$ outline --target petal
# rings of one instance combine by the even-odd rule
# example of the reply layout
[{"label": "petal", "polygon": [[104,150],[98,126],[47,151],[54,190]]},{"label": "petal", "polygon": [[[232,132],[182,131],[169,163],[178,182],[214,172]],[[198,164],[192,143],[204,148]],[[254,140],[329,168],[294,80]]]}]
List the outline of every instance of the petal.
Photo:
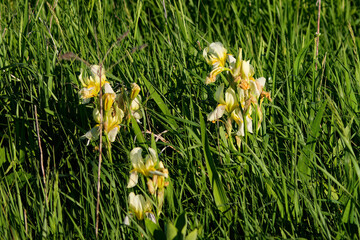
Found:
[{"label": "petal", "polygon": [[248,132],[253,133],[252,123],[252,119],[249,114],[248,116],[247,114],[246,119],[246,127]]},{"label": "petal", "polygon": [[95,108],[93,111],[93,117],[96,122],[99,123],[101,122],[101,117],[100,112],[98,108]]},{"label": "petal", "polygon": [[261,92],[260,93],[257,87],[256,82],[252,80],[250,80],[250,87],[251,95],[253,95],[257,100],[258,98],[259,97]]},{"label": "petal", "polygon": [[132,115],[137,121],[142,118],[141,112],[139,111],[132,111]]},{"label": "petal", "polygon": [[228,55],[228,59],[227,59],[229,63],[229,67],[230,69],[234,69],[236,63],[236,59],[232,56],[234,55]]},{"label": "petal", "polygon": [[219,104],[214,111],[208,114],[207,120],[213,122],[221,118],[225,111],[226,107],[226,105],[220,104]]},{"label": "petal", "polygon": [[124,219],[123,222],[124,225],[129,226],[130,226],[130,222],[128,214]]},{"label": "petal", "polygon": [[154,214],[152,213],[146,213],[146,217],[154,223],[156,224],[156,218]]},{"label": "petal", "polygon": [[132,164],[135,169],[139,169],[144,167],[143,159],[141,153],[142,155],[142,149],[139,147],[135,148],[130,152],[130,159]]},{"label": "petal", "polygon": [[225,98],[226,106],[227,110],[229,113],[238,105],[236,97],[236,94],[233,88],[229,87],[226,91],[225,94]]},{"label": "petal", "polygon": [[143,202],[145,202],[144,197],[141,195],[135,195],[132,191],[129,195],[129,207],[130,209],[135,215],[138,219],[138,220],[142,220],[143,218]]},{"label": "petal", "polygon": [[241,108],[236,108],[233,112],[232,110],[231,117],[238,125],[244,122],[242,112],[240,109]]},{"label": "petal", "polygon": [[131,100],[135,99],[140,91],[140,89],[139,85],[135,84],[137,83],[132,83],[131,86],[131,93],[130,98]]},{"label": "petal", "polygon": [[92,129],[82,136],[81,135],[80,139],[84,139],[85,138],[91,140],[97,140],[95,139],[99,138],[99,127],[97,126],[93,128]]},{"label": "petal", "polygon": [[246,107],[245,106],[246,101],[245,100],[245,90],[240,87],[238,87],[237,90],[238,90],[239,100],[242,108]]},{"label": "petal", "polygon": [[158,158],[157,153],[154,149],[149,147],[149,153],[154,162],[157,162]]},{"label": "petal", "polygon": [[117,134],[119,130],[119,126],[116,126],[112,128],[107,134],[110,142],[114,142],[116,138]]},{"label": "petal", "polygon": [[139,109],[140,107],[140,101],[138,97],[141,97],[140,96],[136,97],[131,103],[130,108],[132,111],[135,111]]},{"label": "petal", "polygon": [[104,94],[115,94],[115,93],[112,88],[110,84],[107,82],[104,84]]},{"label": "petal", "polygon": [[250,61],[243,61],[242,64],[242,73],[243,77],[249,77],[250,75]]},{"label": "petal", "polygon": [[98,77],[100,76],[102,79],[105,74],[105,68],[98,65],[92,65],[91,67],[90,65],[90,69],[91,71],[93,76]]},{"label": "petal", "polygon": [[134,172],[131,172],[128,183],[127,188],[131,188],[137,185],[138,181],[138,173],[136,171],[132,171]]}]

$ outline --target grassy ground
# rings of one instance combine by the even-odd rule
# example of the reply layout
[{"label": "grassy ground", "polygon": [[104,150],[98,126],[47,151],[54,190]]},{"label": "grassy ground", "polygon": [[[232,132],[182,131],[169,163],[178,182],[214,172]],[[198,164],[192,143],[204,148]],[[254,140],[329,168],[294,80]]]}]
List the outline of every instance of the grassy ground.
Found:
[{"label": "grassy ground", "polygon": [[[112,45],[128,30],[128,35],[114,47],[104,61],[107,79],[117,91],[135,81],[141,88],[144,118],[139,126],[143,133],[147,144],[151,145],[151,136],[146,130],[162,136],[166,141],[157,140],[156,144],[162,161],[169,170],[170,184],[166,190],[164,207],[157,226],[141,222],[127,227],[122,223],[128,211],[128,195],[130,191],[145,193],[145,183],[141,182],[133,191],[126,188],[130,169],[129,152],[139,145],[132,125],[123,127],[112,147],[112,162],[108,159],[105,148],[101,173],[100,218],[99,238],[124,239],[150,238],[155,234],[168,234],[168,240],[176,227],[179,236],[195,231],[199,239],[273,238],[299,238],[358,239],[360,234],[359,204],[360,156],[360,58],[360,6],[358,1],[335,0],[321,1],[319,52],[316,59],[316,39],[318,6],[315,1],[245,1],[205,0],[179,1],[160,0],[144,1],[56,1],[0,1],[0,202],[0,235],[5,239],[37,239],[41,238],[90,239],[95,238],[98,155],[98,140],[86,147],[86,141],[78,139],[96,123],[92,120],[92,107],[80,104],[78,91],[81,86],[77,76],[85,65],[79,61],[63,61],[58,57],[70,51],[92,64],[99,64]],[[244,137],[241,152],[230,151],[224,138],[221,124],[206,123],[206,114],[212,111],[216,103],[213,97],[217,84],[205,85],[204,81],[210,69],[202,57],[202,49],[214,41],[221,41],[234,55],[241,46],[245,58],[250,60],[256,70],[256,77],[267,77],[266,90],[271,92],[273,101],[264,103],[264,119],[260,132]],[[39,135],[46,176],[44,186],[38,137]],[[37,134],[35,111],[38,119],[39,130]],[[219,195],[224,205],[218,206]]]}]

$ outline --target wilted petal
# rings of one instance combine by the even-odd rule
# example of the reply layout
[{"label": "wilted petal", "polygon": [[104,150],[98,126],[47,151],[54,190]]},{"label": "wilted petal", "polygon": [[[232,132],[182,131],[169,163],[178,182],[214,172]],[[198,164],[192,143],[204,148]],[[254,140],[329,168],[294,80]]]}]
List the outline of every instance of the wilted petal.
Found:
[{"label": "wilted petal", "polygon": [[154,223],[156,224],[156,219],[155,215],[151,212],[150,213],[146,213],[146,217]]},{"label": "wilted petal", "polygon": [[251,116],[248,114],[246,117],[246,127],[248,132],[253,133],[252,120]]},{"label": "wilted petal", "polygon": [[87,144],[88,145],[90,141],[95,140],[99,138],[99,127],[97,126],[93,128],[85,134],[84,135],[80,137],[80,139],[84,139],[85,138],[89,140]]},{"label": "wilted petal", "polygon": [[135,84],[137,83],[132,83],[131,86],[131,93],[130,98],[131,100],[135,99],[138,95],[139,91],[140,93],[140,89],[139,85]]},{"label": "wilted petal", "polygon": [[131,172],[128,183],[127,188],[131,188],[137,185],[138,181],[138,173],[136,171],[132,171],[134,172]]},{"label": "wilted petal", "polygon": [[226,107],[227,106],[223,104],[219,104],[214,111],[208,114],[207,120],[213,122],[221,118],[223,115],[225,111]]}]

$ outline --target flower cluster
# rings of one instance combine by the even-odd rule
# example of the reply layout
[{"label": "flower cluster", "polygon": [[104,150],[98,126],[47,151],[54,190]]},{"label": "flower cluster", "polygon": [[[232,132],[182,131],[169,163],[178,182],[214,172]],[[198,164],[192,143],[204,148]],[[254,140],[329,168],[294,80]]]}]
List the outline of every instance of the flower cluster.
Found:
[{"label": "flower cluster", "polygon": [[207,84],[214,83],[221,72],[226,72],[226,75],[229,85],[226,90],[223,82],[218,87],[214,95],[214,99],[218,102],[218,104],[214,111],[208,114],[208,121],[214,122],[220,119],[223,115],[227,115],[226,127],[229,134],[232,129],[232,123],[235,122],[237,126],[236,136],[245,136],[245,130],[251,133],[253,132],[253,112],[255,112],[258,120],[256,130],[259,130],[263,117],[261,107],[264,97],[268,98],[271,102],[270,93],[263,91],[266,80],[263,76],[257,79],[253,77],[255,73],[254,69],[249,60],[247,61],[242,59],[242,49],[240,49],[237,58],[227,52],[221,42],[214,42],[204,49],[203,55],[208,64],[212,66],[212,70],[206,79],[205,83]]},{"label": "flower cluster", "polygon": [[123,88],[120,94],[116,94],[109,83],[106,79],[105,68],[97,65],[92,65],[90,68],[91,72],[89,77],[84,77],[82,72],[79,77],[79,79],[82,84],[83,88],[79,91],[79,95],[83,102],[84,103],[89,103],[91,98],[96,97],[94,102],[96,106],[93,111],[93,117],[96,123],[95,127],[93,128],[80,138],[88,138],[88,145],[91,140],[95,140],[99,138],[101,118],[101,113],[100,104],[98,96],[101,89],[103,90],[102,100],[103,104],[102,108],[103,112],[103,120],[102,122],[103,130],[110,142],[114,142],[117,134],[120,129],[120,124],[124,121],[128,121],[132,115],[138,122],[142,117],[140,109],[141,99],[140,94],[139,96],[140,88],[136,83],[131,84],[132,89],[131,89],[130,97]]},{"label": "flower cluster", "polygon": [[[143,159],[142,152],[142,148],[136,146],[130,153],[130,158],[133,168],[130,172],[129,182],[128,183],[127,188],[132,188],[137,185],[139,176],[139,174],[143,175],[146,178],[148,190],[149,190],[150,194],[156,196],[157,204],[158,215],[161,213],[161,209],[164,201],[164,197],[165,187],[169,185],[168,178],[168,170],[164,166],[162,161],[159,161],[156,151],[152,148],[148,148],[148,154]],[[132,191],[129,196],[130,216],[135,215],[138,220],[143,220],[144,213],[148,218],[156,223],[156,219],[151,210],[151,204],[149,208],[148,200],[147,202],[142,195],[138,195],[135,197]],[[124,221],[125,224],[129,222],[127,217]]]}]

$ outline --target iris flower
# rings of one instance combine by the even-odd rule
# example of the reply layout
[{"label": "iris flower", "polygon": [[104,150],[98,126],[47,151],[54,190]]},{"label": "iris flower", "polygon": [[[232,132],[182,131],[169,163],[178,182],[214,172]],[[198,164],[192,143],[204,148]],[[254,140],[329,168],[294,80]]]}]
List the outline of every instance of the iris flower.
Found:
[{"label": "iris flower", "polygon": [[[100,90],[100,88],[105,84],[106,80],[105,72],[105,68],[98,65],[92,65],[90,68],[91,72],[91,76],[87,78],[83,78],[83,74],[81,73],[79,77],[80,82],[81,82],[83,87],[79,92],[80,97],[83,99],[83,103],[88,103],[92,97],[93,97],[97,96]],[[100,85],[100,78],[101,80],[101,87]]]},{"label": "iris flower", "polygon": [[225,67],[226,61],[228,57],[227,50],[228,49],[224,48],[223,44],[219,42],[214,42],[209,45],[210,46],[205,48],[203,52],[203,56],[209,65],[211,65],[213,69],[212,70],[209,75],[206,79],[205,84],[207,84],[215,82],[216,78],[216,76],[220,73],[225,70],[229,70],[229,69]]},{"label": "iris flower", "polygon": [[[117,134],[120,128],[120,123],[121,123],[124,116],[124,114],[122,110],[115,104],[113,104],[109,110],[105,112],[103,120],[103,129],[108,138],[110,142],[114,142]],[[100,110],[96,107],[93,112],[93,117],[94,119],[98,124],[84,135],[80,138],[87,138],[88,140],[87,146],[88,145],[90,141],[95,140],[99,138],[100,126]]]},{"label": "iris flower", "polygon": [[[143,220],[145,216],[151,220],[155,223],[156,223],[156,219],[154,214],[152,212],[152,207],[151,203],[149,199],[145,200],[144,196],[142,195],[135,195],[135,192],[130,192],[128,200],[129,204],[130,216],[131,218],[134,214],[138,220]],[[130,225],[129,216],[126,216],[124,220],[124,224],[126,225]]]},{"label": "iris flower", "polygon": [[138,181],[138,172],[146,177],[149,177],[154,175],[165,176],[167,177],[167,175],[159,171],[157,171],[156,166],[158,162],[157,154],[155,150],[151,148],[147,149],[149,150],[149,154],[146,155],[145,159],[143,159],[142,154],[142,148],[138,147],[133,149],[130,153],[130,158],[133,168],[130,172],[130,176],[127,188],[131,188],[137,185]]},{"label": "iris flower", "polygon": [[224,84],[222,83],[217,89],[214,95],[214,99],[219,103],[215,110],[209,114],[207,120],[210,121],[214,122],[222,117],[224,113],[231,114],[234,109],[239,106],[236,95],[235,91],[230,87],[227,89],[224,97]]}]

